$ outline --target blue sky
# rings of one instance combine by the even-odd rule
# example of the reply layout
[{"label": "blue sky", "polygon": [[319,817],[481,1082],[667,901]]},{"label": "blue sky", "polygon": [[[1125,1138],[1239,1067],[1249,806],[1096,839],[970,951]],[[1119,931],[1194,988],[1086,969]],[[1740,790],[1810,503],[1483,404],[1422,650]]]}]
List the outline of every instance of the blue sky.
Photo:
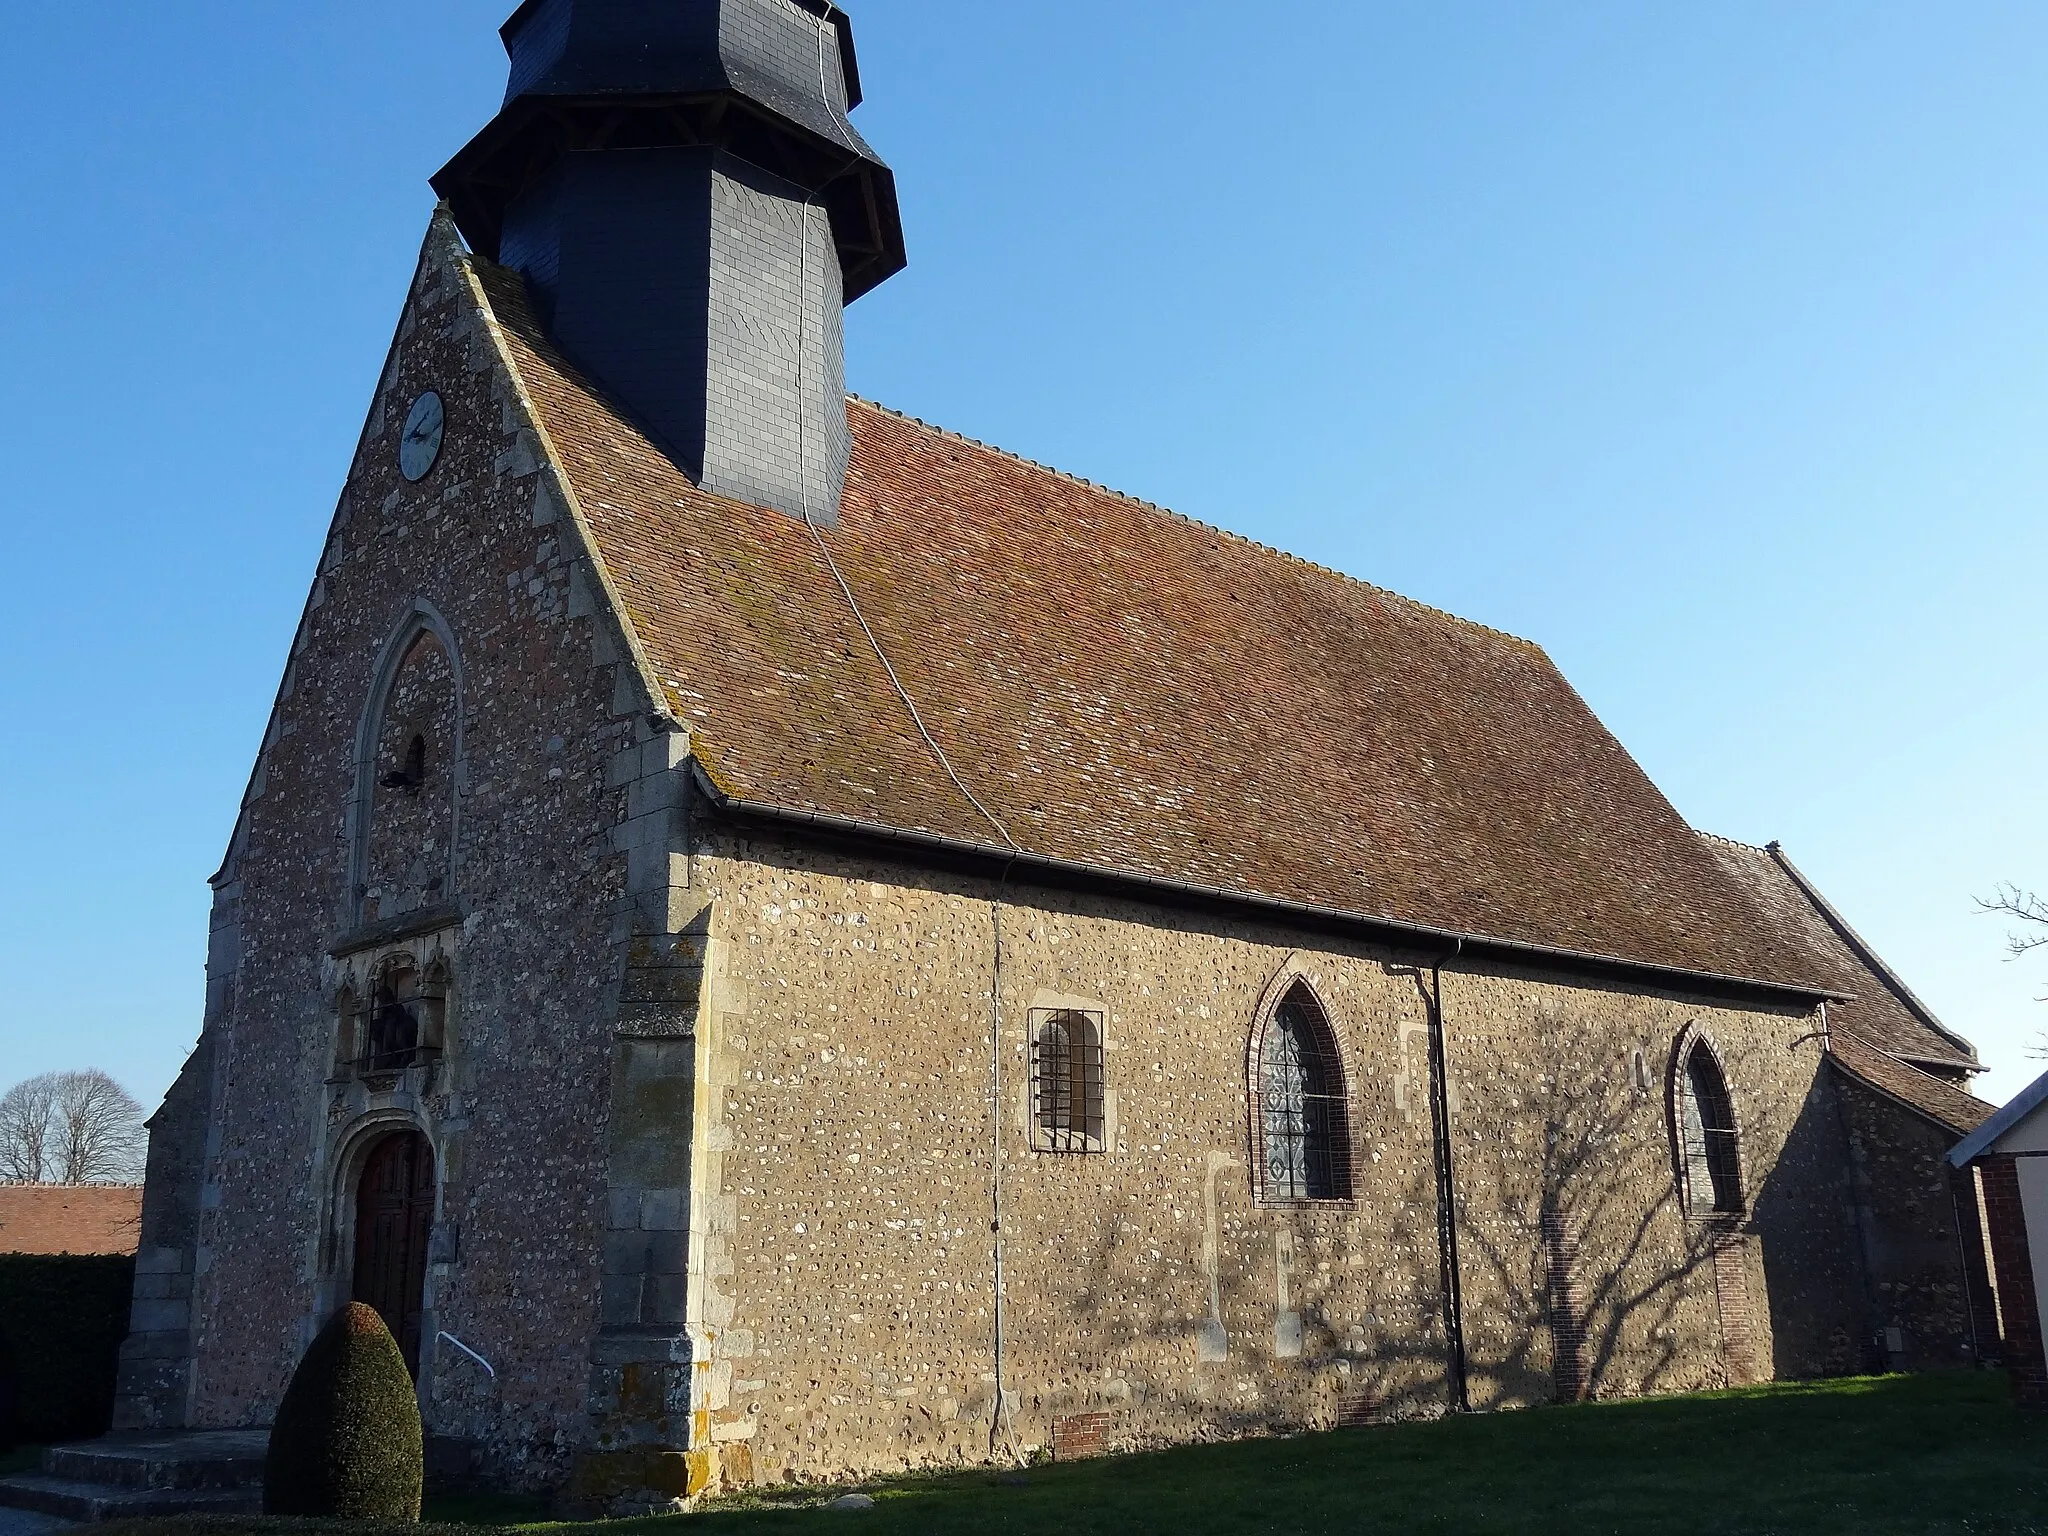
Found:
[{"label": "blue sky", "polygon": [[[1979,1089],[2000,1098],[2033,1075],[2023,1048],[2048,1022],[2048,962],[2005,964],[2000,923],[1972,909],[2001,879],[2048,886],[2038,594],[2048,555],[2047,7],[2012,3],[1356,3],[1311,5],[864,0],[854,8],[869,99],[860,126],[897,169],[913,266],[851,311],[849,381],[861,394],[1541,642],[1689,820],[1749,842],[1777,838],[1994,1070]],[[2,607],[0,880],[0,1084],[45,1068],[104,1065],[153,1103],[198,1032],[207,893],[431,204],[425,178],[494,110],[504,79],[495,30],[512,0],[134,3],[15,7],[0,179],[11,235],[0,247],[0,422],[13,599]]]}]

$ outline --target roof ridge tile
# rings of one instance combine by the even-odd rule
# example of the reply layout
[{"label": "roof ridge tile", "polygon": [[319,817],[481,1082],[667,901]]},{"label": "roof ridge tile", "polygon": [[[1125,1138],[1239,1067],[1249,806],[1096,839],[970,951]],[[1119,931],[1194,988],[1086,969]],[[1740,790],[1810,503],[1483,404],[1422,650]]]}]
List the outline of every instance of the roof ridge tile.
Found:
[{"label": "roof ridge tile", "polygon": [[1695,833],[1703,839],[1742,851],[1768,857],[1770,849],[1765,845],[1756,845],[1694,827]]}]

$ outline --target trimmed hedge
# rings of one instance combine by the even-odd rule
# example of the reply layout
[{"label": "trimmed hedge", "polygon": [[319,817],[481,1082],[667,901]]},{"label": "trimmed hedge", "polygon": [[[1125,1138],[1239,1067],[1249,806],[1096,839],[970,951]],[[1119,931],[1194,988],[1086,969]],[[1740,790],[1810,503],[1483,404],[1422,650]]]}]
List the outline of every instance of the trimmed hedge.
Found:
[{"label": "trimmed hedge", "polygon": [[420,1517],[423,1481],[423,1435],[414,1386],[399,1348],[377,1311],[360,1302],[344,1306],[310,1344],[292,1377],[271,1429],[264,1475],[263,1510],[268,1515],[412,1522]]},{"label": "trimmed hedge", "polygon": [[44,1443],[97,1437],[110,1428],[120,1347],[128,1332],[135,1260],[128,1256],[60,1256],[0,1254],[0,1378],[12,1373],[12,1383],[0,1381],[0,1408],[12,1397],[10,1423],[0,1423],[0,1443]]},{"label": "trimmed hedge", "polygon": [[14,1450],[19,1438],[16,1431],[17,1407],[20,1390],[19,1367],[8,1344],[4,1331],[0,1331],[0,1455]]}]

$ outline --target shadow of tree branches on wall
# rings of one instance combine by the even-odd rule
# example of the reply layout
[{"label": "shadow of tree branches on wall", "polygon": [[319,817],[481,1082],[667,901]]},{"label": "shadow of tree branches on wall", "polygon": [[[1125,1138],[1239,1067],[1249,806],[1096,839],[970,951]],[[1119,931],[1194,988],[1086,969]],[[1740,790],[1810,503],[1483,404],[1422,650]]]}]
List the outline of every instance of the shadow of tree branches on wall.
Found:
[{"label": "shadow of tree branches on wall", "polygon": [[1701,1376],[1720,1348],[1712,1285],[1713,1234],[1684,1218],[1678,1207],[1658,1094],[1635,1079],[1612,1031],[1544,1006],[1535,1021],[1545,1045],[1545,1070],[1533,1077],[1490,1076],[1478,1105],[1457,1117],[1459,1217],[1476,1406],[1682,1390],[1716,1383]]}]

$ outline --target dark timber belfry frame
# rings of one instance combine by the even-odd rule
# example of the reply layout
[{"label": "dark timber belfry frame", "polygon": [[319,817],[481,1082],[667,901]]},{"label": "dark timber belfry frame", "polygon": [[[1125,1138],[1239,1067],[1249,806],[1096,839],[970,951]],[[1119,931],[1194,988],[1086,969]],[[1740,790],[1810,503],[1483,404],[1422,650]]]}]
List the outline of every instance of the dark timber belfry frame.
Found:
[{"label": "dark timber belfry frame", "polygon": [[432,179],[474,250],[497,261],[508,204],[541,172],[569,152],[678,147],[722,147],[814,193],[831,219],[850,303],[906,265],[904,238],[893,175],[859,136],[845,116],[862,101],[850,18],[827,0],[791,0],[791,4],[829,26],[837,57],[823,100],[811,79],[776,78],[744,36],[760,24],[743,14],[753,0],[527,0],[500,29],[512,66],[502,112]]},{"label": "dark timber belfry frame", "polygon": [[842,307],[904,267],[905,252],[892,175],[847,120],[860,95],[849,22],[826,0],[528,0],[501,31],[512,67],[501,112],[433,180],[474,250],[522,274],[535,312],[555,343],[702,490],[825,525],[836,523],[851,449],[844,399]]}]

